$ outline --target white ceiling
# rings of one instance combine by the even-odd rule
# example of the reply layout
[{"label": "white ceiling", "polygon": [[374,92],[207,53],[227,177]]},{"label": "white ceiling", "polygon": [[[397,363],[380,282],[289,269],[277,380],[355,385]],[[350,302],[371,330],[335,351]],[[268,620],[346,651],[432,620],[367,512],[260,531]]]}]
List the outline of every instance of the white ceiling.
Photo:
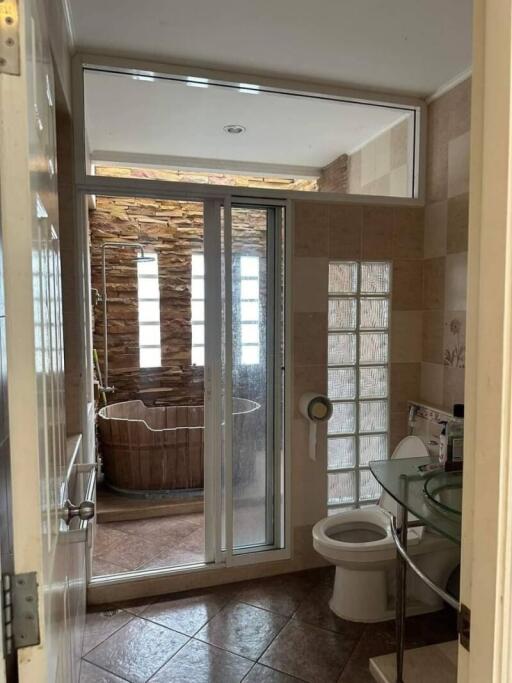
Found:
[{"label": "white ceiling", "polygon": [[143,56],[152,59],[256,73],[331,82],[381,90],[427,96],[471,66],[471,32],[472,0],[144,0],[68,0],[70,4],[77,47],[123,55]]},{"label": "white ceiling", "polygon": [[[215,86],[193,87],[180,81],[160,80],[148,81],[135,79],[131,76],[87,70],[85,78],[86,129],[92,159],[98,161],[128,161],[164,165],[237,170],[293,173],[297,175],[317,175],[318,170],[343,153],[351,152],[382,131],[405,117],[404,110],[326,100],[266,93],[248,94],[235,89]],[[247,130],[239,135],[226,134],[223,127],[230,124],[242,124]],[[258,169],[258,163],[266,166]]]}]

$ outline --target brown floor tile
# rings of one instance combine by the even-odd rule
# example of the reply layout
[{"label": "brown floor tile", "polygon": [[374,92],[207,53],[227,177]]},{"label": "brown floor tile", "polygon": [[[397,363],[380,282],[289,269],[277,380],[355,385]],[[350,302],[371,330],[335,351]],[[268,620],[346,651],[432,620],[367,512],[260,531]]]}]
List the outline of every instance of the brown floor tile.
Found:
[{"label": "brown floor tile", "polygon": [[95,556],[98,556],[123,543],[126,539],[123,533],[113,527],[109,524],[96,524],[94,528],[94,543],[93,547]]},{"label": "brown floor tile", "polygon": [[84,655],[94,648],[115,632],[127,624],[133,617],[133,615],[119,609],[113,609],[101,612],[91,613],[87,614],[82,651]]},{"label": "brown floor tile", "polygon": [[289,574],[285,576],[279,576],[249,582],[241,589],[236,598],[238,601],[275,612],[284,616],[291,616],[306,597],[312,586],[312,580],[309,575],[299,574]]},{"label": "brown floor tile", "polygon": [[186,538],[201,527],[203,522],[203,515],[198,515],[194,520],[192,515],[177,515],[171,516],[132,521],[114,522],[107,524],[112,528],[124,532],[150,539],[167,539],[177,541]]},{"label": "brown floor tile", "polygon": [[244,683],[293,683],[304,679],[299,679],[270,668],[256,663],[247,676],[243,680]]},{"label": "brown floor tile", "polygon": [[100,556],[93,556],[92,570],[93,576],[97,577],[100,576],[109,576],[121,573],[126,572],[125,568],[121,566],[105,560]]},{"label": "brown floor tile", "polygon": [[[132,571],[161,554],[165,547],[167,540],[163,538],[151,538],[147,539],[113,529],[109,532],[115,535],[116,541],[112,546],[101,553],[95,556],[96,559],[118,565],[128,571]],[[118,534],[121,534],[122,538],[120,540]]]},{"label": "brown floor tile", "polygon": [[135,616],[130,622],[86,655],[86,660],[133,683],[144,683],[170,659],[188,640],[186,636]]},{"label": "brown floor tile", "polygon": [[151,605],[140,614],[144,618],[177,631],[186,635],[193,636],[211,619],[222,609],[228,600],[228,595],[212,593],[162,601]]},{"label": "brown floor tile", "polygon": [[149,559],[138,567],[138,569],[152,569],[170,567],[191,564],[199,564],[204,562],[204,549],[198,550],[190,547],[188,542],[184,541],[176,544],[166,549],[158,555]]},{"label": "brown floor tile", "polygon": [[156,568],[196,563],[204,561],[204,515],[200,513],[185,514],[133,521],[104,523],[97,525],[94,545],[93,576],[108,575],[141,569]]},{"label": "brown floor tile", "polygon": [[309,683],[335,683],[348,660],[358,639],[334,633],[292,620],[286,626],[261,658],[260,662],[285,673],[302,678]]},{"label": "brown floor tile", "polygon": [[252,666],[252,662],[245,658],[208,644],[195,640],[191,640],[166,664],[150,679],[150,683],[240,683]]},{"label": "brown floor tile", "polygon": [[395,632],[394,621],[377,624],[367,625],[337,683],[374,683],[374,680],[369,671],[369,659],[372,657],[395,652]]},{"label": "brown floor tile", "polygon": [[329,600],[331,599],[334,579],[329,582],[318,585],[312,589],[306,598],[301,604],[294,616],[295,620],[335,632],[345,634],[354,640],[359,637],[364,629],[364,624],[360,624],[344,620],[336,616],[329,606]]},{"label": "brown floor tile", "polygon": [[[391,620],[386,622],[366,625],[364,632],[340,677],[338,683],[375,683],[369,672],[369,658],[392,653],[396,651],[395,630],[395,621]],[[435,613],[410,617],[406,620],[406,636],[405,643],[407,649],[428,645],[440,642],[447,642],[456,638],[456,618],[452,611],[448,608]]]},{"label": "brown floor tile", "polygon": [[85,661],[82,660],[80,674],[80,683],[124,683],[124,679],[122,679]]},{"label": "brown floor tile", "polygon": [[241,603],[234,603],[227,606],[197,633],[196,638],[226,649],[234,653],[256,660],[265,650],[279,632],[286,622],[286,618],[262,609]]}]

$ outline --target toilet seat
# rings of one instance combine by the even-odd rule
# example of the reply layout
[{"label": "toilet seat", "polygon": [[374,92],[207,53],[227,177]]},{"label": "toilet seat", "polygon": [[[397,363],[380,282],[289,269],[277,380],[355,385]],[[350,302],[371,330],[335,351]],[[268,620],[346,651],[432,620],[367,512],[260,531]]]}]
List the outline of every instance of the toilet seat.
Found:
[{"label": "toilet seat", "polygon": [[[352,559],[355,554],[358,562],[376,562],[394,557],[396,553],[396,548],[391,534],[390,515],[378,505],[371,505],[363,508],[352,510],[347,510],[323,519],[313,527],[313,540],[315,549],[333,562]],[[336,529],[340,529],[353,527],[356,525],[363,530],[367,527],[370,531],[377,528],[384,536],[376,540],[364,541],[347,541],[332,537],[332,532]],[[419,543],[420,539],[417,529],[413,528],[408,531],[408,545],[413,546]]]}]

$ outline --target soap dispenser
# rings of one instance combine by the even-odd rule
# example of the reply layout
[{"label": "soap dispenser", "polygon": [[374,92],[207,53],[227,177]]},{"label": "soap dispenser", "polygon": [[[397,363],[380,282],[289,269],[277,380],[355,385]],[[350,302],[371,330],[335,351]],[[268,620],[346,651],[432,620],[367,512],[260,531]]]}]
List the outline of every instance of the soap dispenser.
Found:
[{"label": "soap dispenser", "polygon": [[463,448],[464,426],[464,404],[455,404],[453,407],[453,419],[447,423],[446,432],[446,459],[444,465],[445,471],[460,471],[463,467]]}]

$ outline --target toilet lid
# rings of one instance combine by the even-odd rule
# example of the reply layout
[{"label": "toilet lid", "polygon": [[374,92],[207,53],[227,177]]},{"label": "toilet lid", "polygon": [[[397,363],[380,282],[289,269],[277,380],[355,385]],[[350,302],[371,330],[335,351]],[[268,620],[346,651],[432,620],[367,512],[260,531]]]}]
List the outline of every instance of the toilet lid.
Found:
[{"label": "toilet lid", "polygon": [[[391,457],[392,459],[403,458],[426,457],[429,455],[427,448],[421,439],[416,436],[408,436],[401,440],[395,449]],[[379,503],[380,507],[386,510],[396,517],[397,513],[397,502],[385,491],[383,491]],[[415,529],[420,539],[423,533],[424,527],[418,527]],[[409,522],[418,519],[409,513]]]}]

